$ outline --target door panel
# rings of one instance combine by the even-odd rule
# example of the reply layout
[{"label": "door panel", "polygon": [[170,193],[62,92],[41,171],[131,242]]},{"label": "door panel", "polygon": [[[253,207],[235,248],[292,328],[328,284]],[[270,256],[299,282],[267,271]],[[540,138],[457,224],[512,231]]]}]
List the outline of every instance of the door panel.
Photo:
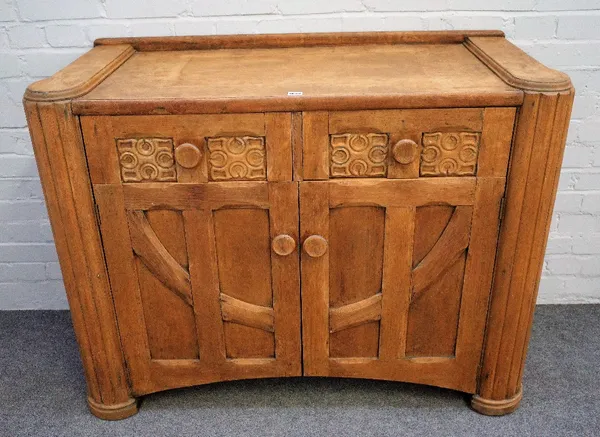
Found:
[{"label": "door panel", "polygon": [[360,319],[352,318],[353,313],[348,311],[348,305],[356,305],[370,298],[380,295],[382,283],[382,264],[383,254],[385,209],[380,207],[364,206],[334,208],[330,210],[330,234],[329,238],[330,258],[329,306],[331,311],[337,313],[339,321],[338,326],[330,337],[330,357],[374,356],[378,356],[379,340],[379,321],[357,324]]},{"label": "door panel", "polygon": [[[212,185],[160,184],[162,196],[155,196],[154,184],[145,184],[139,190],[117,185],[95,185],[95,190],[110,277],[124,349],[136,395],[174,387],[231,379],[299,375],[301,371],[300,354],[300,319],[298,237],[298,202],[297,183],[276,183],[249,182],[221,188]],[[284,233],[292,245],[280,255],[271,249],[272,240]],[[188,199],[177,194],[184,187]]]},{"label": "door panel", "polygon": [[[361,377],[399,380],[438,385],[468,392],[474,392],[485,323],[486,306],[489,295],[497,234],[499,207],[504,188],[504,178],[448,178],[432,180],[378,181],[371,180],[307,182],[300,183],[302,255],[303,332],[305,375]],[[327,250],[320,255],[306,247],[306,242],[316,236],[322,237]]]},{"label": "door panel", "polygon": [[[188,299],[182,298],[178,287],[156,262],[169,262],[183,274],[188,266],[183,218],[181,212],[169,210],[155,210],[129,218],[129,225],[147,234],[152,243],[143,244],[135,235],[132,239],[133,249],[136,254],[135,262],[148,338],[151,359],[198,359],[198,347],[195,334],[196,328],[193,309]],[[185,279],[185,289],[189,288],[189,278]],[[190,294],[188,289],[185,294]]]},{"label": "door panel", "polygon": [[411,300],[408,315],[406,356],[454,356],[455,350],[459,313],[466,259],[466,252],[469,242],[472,212],[472,206],[425,206],[416,208],[415,219],[415,239],[413,245],[413,263]]},{"label": "door panel", "polygon": [[[213,212],[215,231],[216,253],[222,302],[241,302],[272,309],[273,298],[271,286],[271,257],[268,210],[256,209],[222,209]],[[224,326],[226,357],[233,358],[275,357],[274,333],[254,326],[248,326],[240,323],[225,321]]]}]

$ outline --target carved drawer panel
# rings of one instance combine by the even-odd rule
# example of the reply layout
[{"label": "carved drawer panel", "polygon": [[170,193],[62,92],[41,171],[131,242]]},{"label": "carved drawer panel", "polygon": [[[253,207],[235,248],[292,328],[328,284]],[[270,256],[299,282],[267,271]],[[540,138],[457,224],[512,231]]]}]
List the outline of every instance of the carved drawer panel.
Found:
[{"label": "carved drawer panel", "polygon": [[173,140],[160,138],[132,138],[130,139],[117,139],[116,141],[119,158],[122,182],[172,182],[177,180],[173,151]]},{"label": "carved drawer panel", "polygon": [[241,137],[232,136],[226,137],[209,138],[207,141],[209,156],[209,179],[213,181],[244,180],[266,180],[266,158],[265,141],[264,137],[253,137],[247,136]]},{"label": "carved drawer panel", "polygon": [[387,173],[388,138],[387,134],[370,133],[368,134],[342,134],[330,136],[330,173],[331,177],[385,177]]},{"label": "carved drawer panel", "polygon": [[476,175],[477,161],[481,134],[473,132],[437,132],[423,134],[420,168],[420,176],[455,176]]}]

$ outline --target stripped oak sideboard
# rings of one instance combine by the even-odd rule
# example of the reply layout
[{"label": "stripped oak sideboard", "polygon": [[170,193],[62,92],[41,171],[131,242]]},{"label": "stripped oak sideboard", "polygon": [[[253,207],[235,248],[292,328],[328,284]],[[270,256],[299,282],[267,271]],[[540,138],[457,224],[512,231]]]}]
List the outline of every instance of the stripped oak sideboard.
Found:
[{"label": "stripped oak sideboard", "polygon": [[495,31],[454,31],[257,35],[99,39],[94,48],[50,78],[31,84],[25,94],[24,103],[84,369],[91,412],[104,419],[122,419],[137,412],[137,397],[166,389],[235,379],[307,375],[382,379],[434,385],[472,394],[471,407],[484,414],[499,415],[514,411],[522,397],[521,380],[574,92],[568,77],[535,61]]}]

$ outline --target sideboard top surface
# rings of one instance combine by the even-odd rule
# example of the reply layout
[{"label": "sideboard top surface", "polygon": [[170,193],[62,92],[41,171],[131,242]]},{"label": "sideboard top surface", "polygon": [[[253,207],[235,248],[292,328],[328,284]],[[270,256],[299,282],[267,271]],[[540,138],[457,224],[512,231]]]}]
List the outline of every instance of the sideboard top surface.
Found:
[{"label": "sideboard top surface", "polygon": [[242,49],[142,52],[136,53],[85,98],[90,100],[186,99],[191,98],[214,99],[233,98],[237,99],[287,97],[289,92],[300,92],[309,97],[334,97],[341,98],[351,96],[428,93],[493,92],[514,92],[512,88],[501,80],[462,45],[384,45],[309,47],[274,49]]},{"label": "sideboard top surface", "polygon": [[542,65],[511,44],[498,32],[391,32],[351,34],[270,35],[209,37],[121,38],[96,41],[96,47],[53,77],[32,85],[24,96],[31,100],[45,101],[72,98],[74,112],[80,114],[144,114],[169,113],[371,109],[379,108],[424,107],[514,106],[522,103],[525,90],[545,91],[570,88],[570,83],[567,77]]}]

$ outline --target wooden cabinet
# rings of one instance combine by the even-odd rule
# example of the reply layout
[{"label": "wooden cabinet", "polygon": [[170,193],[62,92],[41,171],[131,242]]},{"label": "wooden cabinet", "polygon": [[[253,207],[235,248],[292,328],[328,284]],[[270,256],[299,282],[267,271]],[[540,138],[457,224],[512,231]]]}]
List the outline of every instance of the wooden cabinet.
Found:
[{"label": "wooden cabinet", "polygon": [[473,394],[472,407],[486,415],[513,412],[522,397],[521,378],[573,94],[569,78],[538,64],[495,32],[434,32],[120,39],[98,40],[95,48],[56,75],[27,88],[25,106],[87,380],[90,410],[99,417],[118,420],[137,412],[136,397],[165,389],[233,379],[310,375],[383,379],[436,385]]}]

